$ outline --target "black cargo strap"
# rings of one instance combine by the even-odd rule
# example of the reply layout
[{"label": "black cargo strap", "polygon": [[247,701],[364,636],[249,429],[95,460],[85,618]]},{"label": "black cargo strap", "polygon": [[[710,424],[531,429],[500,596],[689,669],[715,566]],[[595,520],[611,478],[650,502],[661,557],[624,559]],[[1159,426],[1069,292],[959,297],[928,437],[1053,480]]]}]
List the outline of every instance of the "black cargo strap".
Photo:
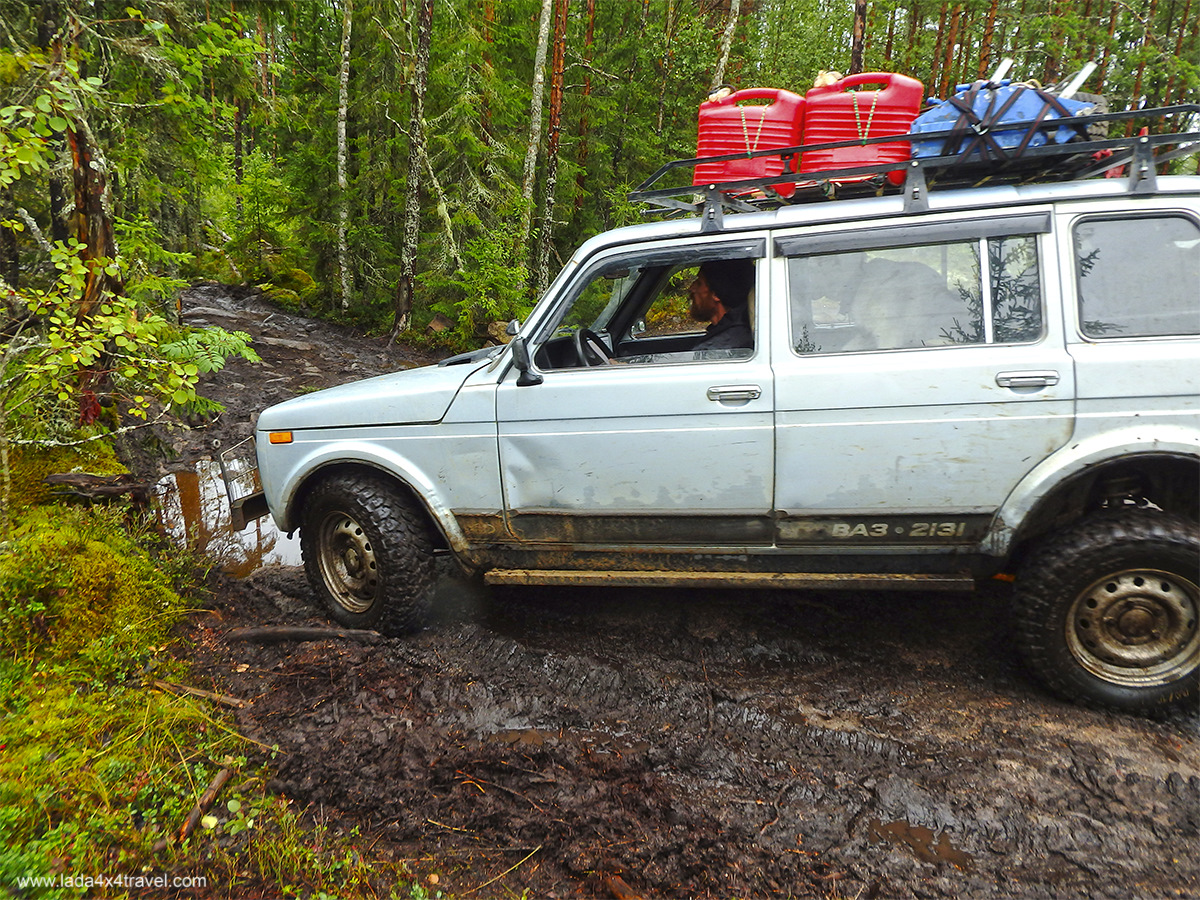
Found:
[{"label": "black cargo strap", "polygon": [[[942,156],[960,155],[965,159],[977,149],[985,161],[992,153],[999,162],[1022,155],[1050,111],[1056,111],[1061,117],[1068,118],[1071,114],[1056,96],[1042,90],[1019,84],[1000,107],[996,109],[997,94],[987,81],[974,82],[963,97],[952,97],[947,101],[960,113],[943,148]],[[1003,125],[1002,118],[1026,91],[1034,91],[1043,102],[1040,111],[1026,131],[1019,146],[1007,152],[991,133],[992,129]],[[975,101],[982,90],[989,90],[990,96],[988,106],[981,117],[975,111]],[[969,132],[971,136],[967,145],[959,147]]]}]

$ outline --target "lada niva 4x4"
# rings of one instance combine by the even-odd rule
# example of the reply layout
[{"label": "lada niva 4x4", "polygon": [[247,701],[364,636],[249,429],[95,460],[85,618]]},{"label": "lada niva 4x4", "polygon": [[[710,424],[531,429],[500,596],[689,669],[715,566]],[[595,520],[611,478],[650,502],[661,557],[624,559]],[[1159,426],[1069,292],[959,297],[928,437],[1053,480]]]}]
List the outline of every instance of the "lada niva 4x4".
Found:
[{"label": "lada niva 4x4", "polygon": [[[293,399],[263,411],[256,426],[257,455],[267,505],[282,530],[299,530],[307,575],[339,624],[400,634],[423,624],[439,552],[488,583],[764,588],[965,590],[995,575],[1013,580],[1014,637],[1029,665],[1050,689],[1069,699],[1143,711],[1197,697],[1200,643],[1200,177],[1175,175],[1142,192],[1110,179],[936,191],[915,209],[901,196],[868,197],[725,215],[680,218],[614,230],[580,246],[508,344]],[[719,347],[689,315],[688,292],[702,265],[741,274],[735,305],[750,340]]]}]

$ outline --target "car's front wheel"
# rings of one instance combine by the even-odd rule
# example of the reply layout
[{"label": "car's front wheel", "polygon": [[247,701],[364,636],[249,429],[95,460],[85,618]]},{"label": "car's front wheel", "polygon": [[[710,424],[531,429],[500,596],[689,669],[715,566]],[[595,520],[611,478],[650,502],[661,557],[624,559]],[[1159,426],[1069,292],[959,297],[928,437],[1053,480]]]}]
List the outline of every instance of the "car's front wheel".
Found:
[{"label": "car's front wheel", "polygon": [[400,635],[420,628],[428,620],[430,589],[434,580],[434,561],[431,537],[423,515],[397,485],[380,476],[359,472],[334,475],[318,483],[306,498],[301,528],[301,548],[306,574],[315,594],[324,601],[334,621],[351,628],[375,628],[385,634]]},{"label": "car's front wheel", "polygon": [[1157,511],[1140,509],[1101,514],[1082,521],[1050,539],[1024,563],[1018,575],[1014,609],[1017,636],[1024,656],[1044,682],[1057,694],[1127,711],[1146,711],[1194,699],[1200,691],[1200,532],[1196,523]]}]

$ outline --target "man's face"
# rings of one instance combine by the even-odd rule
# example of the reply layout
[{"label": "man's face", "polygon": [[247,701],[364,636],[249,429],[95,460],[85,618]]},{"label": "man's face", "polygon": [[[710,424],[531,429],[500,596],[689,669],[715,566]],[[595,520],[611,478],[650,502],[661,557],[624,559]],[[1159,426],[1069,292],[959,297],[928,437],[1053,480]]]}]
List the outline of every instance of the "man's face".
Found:
[{"label": "man's face", "polygon": [[704,322],[711,322],[717,311],[717,300],[703,274],[698,274],[691,284],[688,289],[691,300],[690,315],[695,321]]}]

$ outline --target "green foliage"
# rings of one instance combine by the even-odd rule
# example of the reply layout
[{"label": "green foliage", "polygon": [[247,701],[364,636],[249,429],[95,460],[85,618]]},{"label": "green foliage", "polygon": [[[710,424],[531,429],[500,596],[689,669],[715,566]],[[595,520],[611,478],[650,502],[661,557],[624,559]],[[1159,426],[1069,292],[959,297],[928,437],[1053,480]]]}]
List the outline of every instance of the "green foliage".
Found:
[{"label": "green foliage", "polygon": [[[153,403],[181,407],[198,400],[197,389],[201,374],[219,370],[229,356],[236,355],[252,361],[258,360],[246,334],[214,328],[198,329],[182,335],[162,315],[144,313],[132,297],[109,296],[86,314],[77,304],[89,271],[80,256],[80,247],[73,238],[66,246],[60,242],[52,251],[55,264],[62,276],[51,291],[31,290],[24,295],[25,306],[40,324],[37,341],[22,346],[6,378],[5,414],[13,419],[14,430],[33,441],[43,436],[37,413],[79,401],[80,393],[97,390],[103,382],[114,399],[124,404],[131,415],[145,419]],[[116,272],[120,265],[113,261],[108,267]]]}]

